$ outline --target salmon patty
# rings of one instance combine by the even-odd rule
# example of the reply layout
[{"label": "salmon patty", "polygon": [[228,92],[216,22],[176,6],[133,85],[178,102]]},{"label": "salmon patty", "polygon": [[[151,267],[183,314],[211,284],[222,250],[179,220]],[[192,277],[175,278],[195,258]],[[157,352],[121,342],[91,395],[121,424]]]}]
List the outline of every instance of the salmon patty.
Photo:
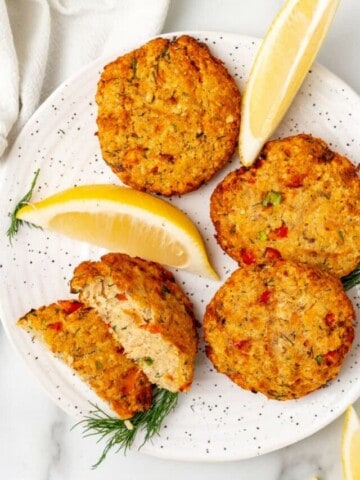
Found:
[{"label": "salmon patty", "polygon": [[268,142],[258,158],[254,166],[248,169],[241,168],[228,174],[216,188],[211,197],[211,217],[215,227],[217,241],[228,254],[242,265],[262,262],[265,254],[270,248],[273,253],[284,258],[319,266],[340,277],[352,272],[360,262],[360,182],[355,166],[346,158],[332,151],[323,140],[303,134]]},{"label": "salmon patty", "polygon": [[122,182],[134,188],[164,195],[181,194],[194,190],[209,179],[230,159],[236,149],[240,120],[240,92],[234,80],[221,62],[211,54],[207,46],[188,36],[184,35],[172,40],[157,38],[105,66],[98,84],[96,99],[98,106],[98,135],[103,158]]},{"label": "salmon patty", "polygon": [[247,266],[236,270],[215,295],[207,307],[204,319],[204,327],[207,355],[218,371],[225,374],[234,382],[243,388],[255,392],[260,392],[270,398],[284,400],[299,398],[325,385],[339,373],[345,357],[351,346],[354,338],[354,322],[355,314],[352,304],[344,292],[340,280],[318,268],[298,263],[278,260],[267,264]]},{"label": "salmon patty", "polygon": [[83,306],[79,301],[65,300],[31,311],[18,320],[17,324],[41,341],[59,358],[69,366],[104,400],[108,403],[121,419],[132,418],[137,412],[146,410],[150,408],[152,399],[152,386],[145,375],[134,362],[126,357],[121,346],[114,338],[108,327],[94,310]]},{"label": "salmon patty", "polygon": [[186,295],[176,283],[172,274],[158,264],[123,254],[111,253],[103,256],[99,262],[85,261],[75,269],[71,284],[72,292],[78,293],[81,301],[97,310],[103,320],[111,326],[115,336],[124,348],[126,355],[138,364],[152,383],[173,392],[189,390],[193,379],[195,358],[198,340],[192,305]]}]

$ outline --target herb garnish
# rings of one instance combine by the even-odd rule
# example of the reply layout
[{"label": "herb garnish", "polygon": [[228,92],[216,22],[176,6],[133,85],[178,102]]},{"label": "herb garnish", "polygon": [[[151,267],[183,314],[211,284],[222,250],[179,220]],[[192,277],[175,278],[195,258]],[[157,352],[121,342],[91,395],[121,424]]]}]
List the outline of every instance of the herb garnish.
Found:
[{"label": "herb garnish", "polygon": [[21,225],[24,223],[28,224],[30,226],[34,226],[27,222],[20,220],[16,217],[17,213],[24,205],[28,204],[31,199],[36,183],[38,177],[41,169],[37,169],[35,173],[34,177],[29,190],[22,198],[17,204],[10,217],[11,221],[10,226],[6,233],[8,237],[11,245],[12,243],[12,239],[17,233]]},{"label": "herb garnish", "polygon": [[343,285],[345,290],[349,290],[356,285],[360,284],[360,264],[359,264],[354,271],[343,277],[341,279]]},{"label": "herb garnish", "polygon": [[79,425],[83,425],[83,437],[99,435],[98,442],[104,439],[106,440],[106,444],[102,453],[99,459],[91,468],[95,468],[99,466],[105,458],[110,449],[117,447],[117,452],[123,450],[125,454],[127,449],[131,447],[138,432],[144,429],[145,433],[143,442],[140,448],[149,440],[154,436],[158,434],[161,426],[164,419],[176,406],[178,398],[178,393],[174,393],[162,388],[155,387],[153,394],[152,405],[150,409],[143,412],[138,412],[135,416],[128,420],[123,420],[110,416],[96,405],[90,404],[96,409],[76,424],[73,428]]}]

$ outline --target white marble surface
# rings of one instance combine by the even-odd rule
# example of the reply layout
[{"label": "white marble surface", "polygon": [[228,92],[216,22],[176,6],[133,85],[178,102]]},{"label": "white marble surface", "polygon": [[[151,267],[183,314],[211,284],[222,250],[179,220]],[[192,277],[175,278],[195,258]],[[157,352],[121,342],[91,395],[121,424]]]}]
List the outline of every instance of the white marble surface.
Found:
[{"label": "white marble surface", "polygon": [[[130,480],[140,479],[157,480],[170,477],[174,480],[186,478],[202,480],[228,479],[259,480],[309,480],[316,475],[322,480],[337,480],[342,479],[339,448],[342,422],[342,417],[311,437],[296,444],[265,456],[238,462],[214,463],[175,462],[150,457],[136,452],[131,452],[126,455],[110,453],[105,463],[96,470],[91,470],[90,466],[101,452],[101,445],[97,445],[94,439],[82,439],[80,429],[70,430],[74,421],[56,407],[42,390],[13,350],[0,326],[0,479],[13,480],[69,480],[96,479],[109,480],[115,478]],[[190,30],[211,30],[240,33],[260,37],[264,35],[270,20],[283,2],[274,0],[173,0],[163,32]],[[348,83],[354,90],[360,93],[360,64],[358,53],[360,42],[360,2],[356,0],[343,0],[331,31],[318,57],[319,61]],[[354,405],[360,413],[360,400]]]}]

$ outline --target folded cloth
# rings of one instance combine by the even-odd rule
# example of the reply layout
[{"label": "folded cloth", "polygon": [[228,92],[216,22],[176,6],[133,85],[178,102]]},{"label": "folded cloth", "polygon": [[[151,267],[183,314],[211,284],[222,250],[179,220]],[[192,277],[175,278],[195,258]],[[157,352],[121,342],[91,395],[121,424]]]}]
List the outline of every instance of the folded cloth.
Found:
[{"label": "folded cloth", "polygon": [[87,63],[102,55],[115,55],[121,50],[128,50],[160,32],[165,20],[170,0],[0,0],[0,157],[37,107],[57,86]]}]

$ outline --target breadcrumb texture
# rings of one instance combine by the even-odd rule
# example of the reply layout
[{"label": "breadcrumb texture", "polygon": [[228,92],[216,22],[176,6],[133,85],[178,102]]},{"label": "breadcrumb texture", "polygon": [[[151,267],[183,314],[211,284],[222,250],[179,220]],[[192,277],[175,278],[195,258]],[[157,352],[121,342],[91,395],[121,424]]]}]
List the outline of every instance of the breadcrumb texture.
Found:
[{"label": "breadcrumb texture", "polygon": [[236,270],[215,295],[207,307],[204,319],[204,326],[207,355],[218,371],[225,374],[234,382],[243,388],[255,392],[260,392],[270,398],[284,400],[299,398],[325,385],[339,373],[345,357],[353,342],[355,313],[352,304],[344,292],[340,281],[323,270],[307,265],[279,260],[259,266],[249,266]]},{"label": "breadcrumb texture", "polygon": [[79,293],[81,301],[97,310],[105,322],[110,324],[114,334],[124,348],[126,355],[137,363],[145,373],[151,382],[170,391],[188,391],[193,380],[194,365],[198,339],[192,305],[186,295],[176,283],[173,274],[158,264],[123,254],[111,253],[103,256],[99,262],[84,261],[75,269],[71,285],[72,291]]},{"label": "breadcrumb texture", "polygon": [[248,169],[241,168],[228,174],[216,188],[211,198],[211,217],[216,230],[216,237],[220,245],[228,254],[242,265],[261,262],[270,249],[278,251],[283,258],[307,263],[321,267],[340,277],[352,272],[360,262],[360,182],[355,166],[346,158],[332,151],[324,141],[305,134],[268,142],[253,167]]},{"label": "breadcrumb texture", "polygon": [[145,375],[134,362],[126,357],[120,344],[115,340],[108,327],[94,310],[83,306],[79,301],[65,300],[31,311],[18,320],[17,324],[41,341],[58,357],[79,374],[101,398],[107,402],[120,418],[125,419],[133,417],[137,412],[146,410],[151,407],[152,391],[152,386]]},{"label": "breadcrumb texture", "polygon": [[165,195],[182,194],[196,189],[214,175],[231,157],[235,150],[239,133],[241,96],[237,85],[220,60],[213,56],[206,45],[189,36],[183,35],[171,41],[164,38],[157,38],[105,66],[98,84],[96,99],[98,106],[98,134],[103,158],[124,183],[138,189]]}]

